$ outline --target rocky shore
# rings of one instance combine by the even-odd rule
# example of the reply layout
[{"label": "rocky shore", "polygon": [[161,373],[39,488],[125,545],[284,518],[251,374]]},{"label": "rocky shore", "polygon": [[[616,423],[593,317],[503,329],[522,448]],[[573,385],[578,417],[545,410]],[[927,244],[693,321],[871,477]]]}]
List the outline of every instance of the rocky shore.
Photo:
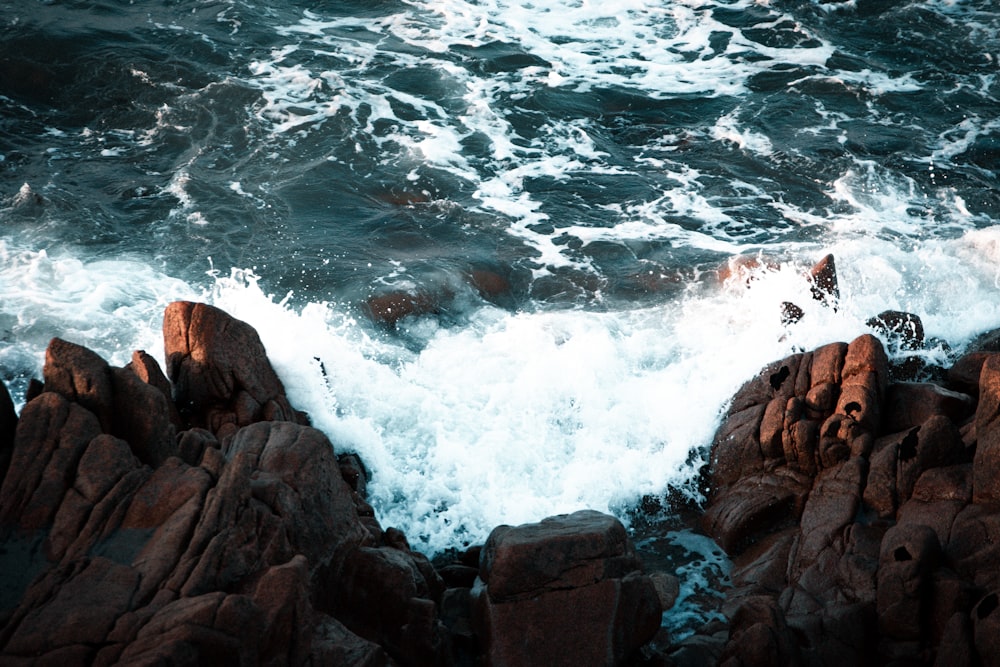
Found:
[{"label": "rocky shore", "polygon": [[[380,525],[365,497],[367,471],[357,455],[339,451],[291,405],[254,329],[210,305],[177,301],[163,315],[165,370],[141,350],[124,369],[71,342],[53,338],[46,353],[43,380],[32,385],[20,416],[0,383],[0,664],[479,665],[1000,665],[1000,336],[985,337],[949,369],[923,369],[918,355],[892,364],[879,338],[869,335],[790,356],[766,367],[736,394],[713,443],[700,527],[733,558],[732,587],[725,589],[724,617],[676,643],[661,628],[661,613],[672,605],[678,583],[671,572],[646,572],[622,523],[606,514],[586,510],[522,526],[497,526],[484,545],[433,563],[410,547],[402,531]],[[899,349],[917,351],[924,343],[918,317],[887,311],[868,323]],[[836,296],[833,262],[812,275],[820,299]],[[790,323],[798,316],[789,304],[782,315]]]},{"label": "rocky shore", "polygon": [[138,350],[125,368],[114,368],[90,350],[57,338],[47,348],[42,382],[33,384],[19,418],[5,388],[0,395],[0,664],[9,665],[259,665],[525,665],[629,664],[659,629],[662,609],[677,586],[668,574],[646,575],[621,522],[599,512],[583,511],[524,526],[496,528],[486,543],[437,566],[409,547],[405,534],[379,524],[365,498],[366,470],[356,455],[339,451],[290,404],[253,328],[204,303],[176,302],[166,309],[163,325],[166,375],[151,356]]}]

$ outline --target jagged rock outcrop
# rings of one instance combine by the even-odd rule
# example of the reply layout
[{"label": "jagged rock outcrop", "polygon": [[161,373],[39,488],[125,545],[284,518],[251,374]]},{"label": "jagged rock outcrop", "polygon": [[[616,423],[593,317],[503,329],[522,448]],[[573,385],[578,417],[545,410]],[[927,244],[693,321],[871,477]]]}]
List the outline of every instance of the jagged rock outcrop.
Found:
[{"label": "jagged rock outcrop", "polygon": [[[835,343],[770,364],[736,394],[713,443],[709,473],[710,498],[701,524],[733,558],[732,583],[723,609],[729,622],[727,639],[714,637],[721,665],[994,665],[1000,553],[1000,378],[1000,353],[976,351],[958,360],[946,374],[948,386],[927,382],[896,382],[880,340],[866,334],[847,344]],[[917,349],[923,336],[917,318],[889,311],[873,319],[873,327],[899,336],[899,350]]]},{"label": "jagged rock outcrop", "polygon": [[[363,499],[344,477],[330,441],[291,407],[252,327],[204,304],[176,303],[168,307],[164,330],[172,384],[184,410],[171,410],[171,386],[152,358],[137,352],[128,368],[113,368],[86,348],[54,338],[47,351],[42,391],[24,406],[13,438],[10,467],[0,488],[0,539],[4,547],[0,601],[0,653],[5,661],[122,664],[447,664],[450,659],[446,633],[436,617],[441,581],[425,557],[387,542]],[[430,609],[430,620],[413,632],[413,608]]]},{"label": "jagged rock outcrop", "polygon": [[473,612],[489,664],[495,667],[527,665],[625,665],[659,629],[662,610],[654,581],[644,573],[623,525],[616,518],[590,510],[548,518],[539,523],[495,528],[482,549],[478,581],[473,591]]},{"label": "jagged rock outcrop", "polygon": [[[114,368],[89,349],[57,338],[47,348],[43,382],[34,384],[18,420],[5,389],[0,395],[0,461],[10,460],[0,484],[0,664],[89,664],[381,665],[542,664],[517,649],[516,623],[529,621],[541,640],[526,644],[546,656],[580,656],[586,664],[620,664],[659,628],[661,603],[654,580],[640,572],[635,553],[618,520],[592,511],[546,522],[527,550],[511,546],[524,529],[502,529],[484,550],[472,549],[438,571],[395,527],[382,528],[365,498],[367,472],[358,455],[339,451],[290,404],[253,328],[206,304],[177,302],[165,309],[164,326],[167,375],[150,355],[138,350],[125,368]],[[478,633],[473,623],[473,584],[480,573],[486,583],[479,605],[487,620]],[[514,589],[525,581],[542,586],[542,591]],[[552,582],[544,578],[554,565],[560,566]],[[669,597],[669,579],[659,585]]]}]

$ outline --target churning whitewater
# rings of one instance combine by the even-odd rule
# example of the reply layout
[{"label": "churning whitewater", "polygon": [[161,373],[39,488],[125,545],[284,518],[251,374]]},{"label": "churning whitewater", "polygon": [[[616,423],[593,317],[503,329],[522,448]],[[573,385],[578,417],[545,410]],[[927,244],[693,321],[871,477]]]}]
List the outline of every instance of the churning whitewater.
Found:
[{"label": "churning whitewater", "polygon": [[[483,542],[491,528],[590,507],[626,518],[643,497],[697,496],[696,476],[727,400],[762,365],[787,353],[863,334],[867,318],[889,308],[917,313],[932,340],[927,360],[943,364],[977,333],[1000,324],[1000,120],[1000,19],[989,0],[803,2],[774,0],[484,1],[287,2],[219,1],[0,3],[0,376],[17,397],[40,370],[46,344],[55,335],[88,346],[118,365],[140,348],[163,360],[160,326],[164,305],[176,299],[206,300],[256,327],[292,400],[343,451],[358,452],[370,470],[370,500],[383,525],[399,527],[426,553]],[[431,295],[435,306],[387,326],[368,317],[367,299],[394,292]],[[836,310],[813,300],[805,273],[827,252],[837,259],[841,294]],[[788,326],[780,317],[783,301],[803,308],[802,321]],[[734,257],[760,257],[754,268],[729,274]],[[492,275],[496,289],[478,291],[468,276]]]}]

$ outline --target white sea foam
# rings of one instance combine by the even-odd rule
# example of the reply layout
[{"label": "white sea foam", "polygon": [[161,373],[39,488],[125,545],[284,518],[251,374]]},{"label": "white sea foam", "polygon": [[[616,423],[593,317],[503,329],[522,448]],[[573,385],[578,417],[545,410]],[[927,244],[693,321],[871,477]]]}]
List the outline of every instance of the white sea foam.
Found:
[{"label": "white sea foam", "polygon": [[[493,525],[522,523],[586,507],[620,514],[644,494],[663,494],[671,484],[690,491],[698,452],[708,445],[725,403],[739,385],[770,360],[836,340],[849,340],[866,331],[865,320],[888,307],[920,314],[929,335],[959,346],[976,333],[1000,324],[997,259],[1000,254],[1000,232],[991,229],[968,233],[956,239],[918,242],[905,251],[887,241],[849,239],[818,251],[836,253],[842,297],[836,312],[812,300],[804,273],[819,252],[758,271],[748,290],[743,282],[692,285],[686,296],[670,304],[615,313],[571,311],[511,313],[485,307],[471,314],[466,327],[446,328],[424,319],[402,322],[422,334],[426,346],[415,352],[329,303],[296,308],[261,292],[257,277],[243,271],[217,279],[212,301],[257,327],[294,403],[310,413],[315,424],[330,435],[338,450],[358,451],[372,470],[371,499],[383,524],[401,527],[418,547],[429,552],[483,540]],[[806,313],[800,324],[785,328],[778,317],[783,301],[798,303]],[[930,361],[948,363],[947,348],[937,347],[925,353]]]},{"label": "white sea foam", "polygon": [[56,336],[91,348],[117,366],[129,362],[132,350],[143,349],[163,363],[162,310],[172,300],[196,298],[198,293],[187,284],[157,271],[139,259],[86,260],[68,252],[53,252],[21,247],[0,238],[0,282],[4,287],[4,297],[0,305],[0,366],[10,373],[40,378],[45,348],[51,338]]},{"label": "white sea foam", "polygon": [[[526,181],[542,177],[563,180],[576,176],[621,172],[594,143],[589,120],[553,114],[530,137],[509,118],[509,100],[522,100],[547,88],[580,93],[594,89],[632,91],[650,99],[679,95],[724,96],[746,93],[748,80],[777,62],[822,69],[833,52],[832,45],[777,12],[763,27],[778,24],[799,38],[790,47],[767,46],[720,22],[714,15],[715,4],[689,1],[631,0],[623,4],[582,3],[448,0],[429,2],[414,0],[396,14],[374,18],[325,16],[318,10],[306,11],[298,22],[277,29],[288,42],[251,64],[249,84],[263,91],[258,114],[290,142],[335,118],[355,136],[359,154],[374,141],[382,162],[444,171],[472,185],[473,207],[506,220],[507,231],[535,250],[535,276],[558,267],[589,268],[586,262],[537,227],[548,220],[540,199],[527,190]],[[480,72],[459,54],[462,49],[491,49],[501,45],[516,45],[511,53],[533,58],[509,70]],[[764,156],[773,151],[767,136],[739,126],[734,114],[720,118],[712,138],[733,141],[741,148]],[[709,216],[707,223],[714,226],[726,214],[690,190],[664,194],[681,215]],[[419,95],[399,84],[406,72],[427,78],[430,66],[440,78],[428,93]],[[481,136],[489,141],[488,155],[470,157],[462,142]],[[857,73],[864,85],[889,85],[870,73]],[[754,3],[743,0],[718,4],[728,12]],[[372,73],[386,71],[400,74],[394,79]],[[560,226],[560,236],[572,235],[575,230]],[[648,159],[635,162],[646,169]]]},{"label": "white sea foam", "polygon": [[[418,547],[429,552],[483,540],[494,525],[520,523],[586,507],[619,513],[644,494],[662,494],[670,484],[689,490],[699,453],[708,445],[724,404],[739,385],[766,363],[796,350],[854,337],[866,330],[865,319],[889,307],[920,314],[928,334],[959,346],[980,331],[1000,326],[1000,230],[990,227],[947,238],[914,239],[903,248],[896,240],[846,235],[824,247],[776,248],[778,268],[760,269],[748,289],[742,281],[691,284],[680,298],[660,305],[616,312],[577,310],[510,312],[485,306],[470,312],[463,326],[441,326],[431,317],[400,322],[423,342],[417,351],[364,321],[354,320],[350,309],[328,303],[296,303],[294,298],[264,294],[257,277],[245,270],[216,276],[206,293],[130,259],[88,260],[0,243],[0,278],[5,286],[0,360],[5,368],[38,373],[47,340],[54,334],[91,347],[117,365],[127,362],[132,349],[145,349],[161,360],[160,320],[164,306],[174,299],[205,299],[256,326],[294,404],[310,413],[315,424],[330,436],[338,451],[358,451],[372,471],[371,499],[383,524],[400,526]],[[828,250],[837,256],[842,299],[836,312],[813,301],[803,272]],[[800,324],[785,329],[779,320],[781,302],[797,302],[806,313]],[[946,363],[946,352],[940,348],[927,353],[932,360]]]}]

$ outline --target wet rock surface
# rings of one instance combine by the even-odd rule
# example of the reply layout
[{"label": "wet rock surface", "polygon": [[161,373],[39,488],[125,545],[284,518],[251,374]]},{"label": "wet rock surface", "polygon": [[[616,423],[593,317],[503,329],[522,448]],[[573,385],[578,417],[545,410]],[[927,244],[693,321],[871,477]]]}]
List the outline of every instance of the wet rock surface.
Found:
[{"label": "wet rock surface", "polygon": [[164,315],[166,374],[147,353],[138,350],[125,368],[112,367],[92,351],[68,341],[53,339],[46,354],[43,382],[35,383],[19,417],[4,387],[0,399],[0,664],[475,665],[542,664],[524,652],[518,629],[529,627],[535,638],[527,645],[552,664],[629,664],[659,627],[662,601],[671,602],[671,581],[665,573],[655,580],[644,573],[620,521],[591,511],[550,519],[534,527],[501,528],[484,548],[474,548],[437,567],[411,547],[401,530],[380,526],[364,496],[368,473],[357,454],[339,451],[290,404],[254,329],[205,303],[177,302]]},{"label": "wet rock surface", "polygon": [[[732,585],[722,606],[729,625],[724,635],[712,626],[681,643],[692,646],[714,645],[718,652],[704,664],[739,665],[996,665],[994,625],[999,581],[1000,510],[1000,353],[976,350],[958,359],[940,383],[899,381],[878,338],[866,334],[850,342],[829,345],[770,364],[736,394],[713,443],[708,477],[709,495],[701,525],[733,558]],[[913,350],[923,342],[917,319],[889,311],[873,319],[874,328],[902,334],[900,349]],[[695,664],[682,658],[691,652],[672,647],[662,664]]]}]

